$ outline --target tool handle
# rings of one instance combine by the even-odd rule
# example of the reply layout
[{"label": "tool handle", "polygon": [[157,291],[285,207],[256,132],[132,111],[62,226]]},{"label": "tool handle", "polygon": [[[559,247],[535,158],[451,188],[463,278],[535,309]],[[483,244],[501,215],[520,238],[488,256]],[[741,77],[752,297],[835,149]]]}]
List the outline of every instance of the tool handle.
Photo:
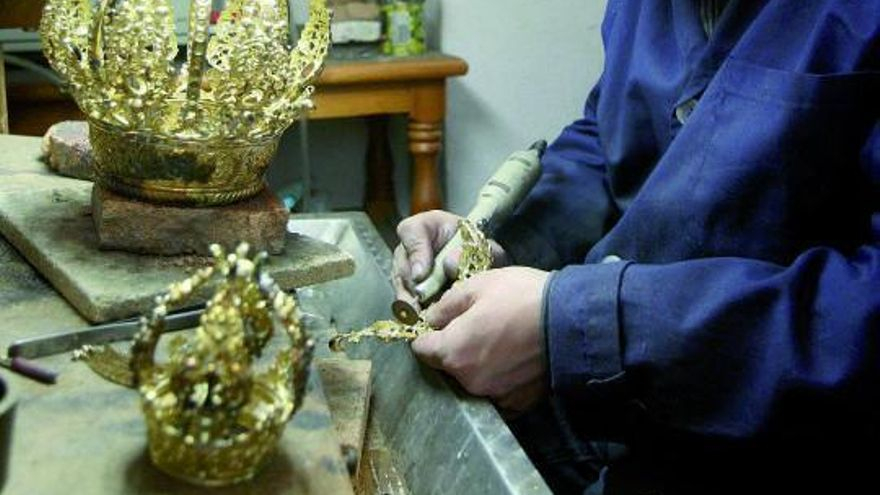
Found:
[{"label": "tool handle", "polygon": [[[546,142],[538,141],[527,150],[515,152],[508,157],[481,188],[476,203],[467,216],[469,220],[488,233],[508,218],[536,183],[541,173],[541,158],[546,148]],[[435,296],[445,285],[447,281],[443,265],[446,258],[452,251],[462,246],[461,233],[457,233],[436,255],[431,272],[415,289],[416,294],[421,302],[425,302]]]},{"label": "tool handle", "polygon": [[10,369],[22,375],[46,384],[52,384],[56,383],[58,376],[57,372],[43,368],[35,363],[19,357],[13,357],[10,361]]},{"label": "tool handle", "polygon": [[540,160],[547,143],[540,140],[527,150],[514,152],[505,161],[493,174],[480,190],[475,204],[467,216],[469,220],[483,228],[485,232],[490,232],[512,215],[513,212],[537,182],[541,172],[541,165]]}]

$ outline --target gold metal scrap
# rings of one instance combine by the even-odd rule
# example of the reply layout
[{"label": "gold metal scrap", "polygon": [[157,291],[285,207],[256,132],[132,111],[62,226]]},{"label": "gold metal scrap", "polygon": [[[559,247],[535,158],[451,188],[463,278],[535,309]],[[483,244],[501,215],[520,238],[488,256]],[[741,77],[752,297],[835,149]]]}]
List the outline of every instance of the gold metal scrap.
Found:
[{"label": "gold metal scrap", "polygon": [[[264,252],[251,257],[249,245],[243,243],[233,252],[227,253],[217,245],[212,246],[215,265],[200,270],[190,278],[170,286],[169,291],[156,299],[156,307],[144,318],[129,355],[106,347],[86,347],[75,353],[75,359],[83,360],[96,372],[111,381],[139,390],[146,421],[150,456],[155,465],[171,475],[203,486],[222,486],[250,479],[276,445],[290,417],[302,401],[313,345],[299,323],[299,313],[295,299],[280,288],[263,268],[268,256]],[[168,362],[156,363],[154,354],[164,329],[165,316],[170,308],[184,303],[195,291],[215,278],[220,280],[192,336],[172,339]],[[268,365],[259,361],[277,325],[285,330],[289,344],[276,353],[267,357]]]},{"label": "gold metal scrap", "polygon": [[331,350],[335,352],[343,352],[347,344],[356,344],[366,338],[374,338],[386,343],[397,341],[411,341],[426,333],[435,330],[425,321],[424,311],[419,315],[419,319],[414,325],[407,325],[395,320],[381,320],[376,322],[364,329],[336,335],[331,339],[329,345]]},{"label": "gold metal scrap", "polygon": [[[426,309],[419,313],[419,319],[413,324],[409,325],[393,320],[380,320],[363,329],[335,335],[328,344],[333,352],[343,352],[347,344],[356,344],[367,338],[374,338],[386,343],[398,341],[412,341],[422,335],[436,330],[426,320]],[[463,241],[456,282],[458,283],[490,269],[492,265],[492,256],[490,243],[487,237],[476,224],[463,218],[458,225],[458,229]]]},{"label": "gold metal scrap", "polygon": [[473,222],[466,219],[459,220],[458,230],[462,238],[462,251],[459,259],[457,281],[461,281],[466,280],[479,273],[485,272],[491,268],[493,262],[490,243],[488,239],[481,229]]},{"label": "gold metal scrap", "polygon": [[330,44],[330,13],[325,0],[309,0],[309,19],[295,46],[289,36],[289,0],[228,0],[215,25],[211,25],[212,0],[190,0],[188,42],[185,62],[177,62],[178,46],[171,0],[48,0],[44,9],[40,29],[45,54],[90,123],[97,182],[122,194],[154,201],[198,205],[224,204],[256,194],[263,186],[263,176],[283,131],[312,107],[313,82],[321,72]]}]

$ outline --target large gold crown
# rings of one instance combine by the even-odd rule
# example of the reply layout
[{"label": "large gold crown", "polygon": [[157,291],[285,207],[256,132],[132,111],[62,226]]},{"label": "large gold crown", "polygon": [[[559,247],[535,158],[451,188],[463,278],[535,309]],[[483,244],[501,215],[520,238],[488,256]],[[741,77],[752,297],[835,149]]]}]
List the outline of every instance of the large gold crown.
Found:
[{"label": "large gold crown", "polygon": [[155,201],[198,205],[229,203],[257,193],[263,186],[263,175],[275,151],[280,134],[311,106],[312,81],[319,75],[330,44],[330,13],[324,0],[310,0],[310,18],[294,48],[290,40],[288,0],[229,0],[214,24],[211,0],[191,0],[186,60],[181,64],[175,63],[178,47],[171,0],[61,0],[47,0],[41,25],[44,52],[89,121],[98,183],[128,195]]},{"label": "large gold crown", "polygon": [[[75,353],[75,358],[83,360],[97,373],[110,381],[140,390],[147,429],[150,456],[155,465],[169,474],[200,485],[221,486],[250,479],[275,448],[289,418],[302,402],[313,345],[299,324],[299,313],[294,298],[281,290],[263,269],[267,256],[263,252],[251,258],[248,244],[243,244],[230,254],[217,245],[212,246],[215,264],[170,287],[168,293],[157,298],[156,305],[148,317],[144,317],[129,356],[110,347],[85,347]],[[154,357],[164,326],[166,311],[184,302],[214,277],[221,279],[193,335],[176,337],[169,344],[169,359],[160,364]],[[284,328],[289,343],[268,346],[276,325]],[[263,354],[267,348],[274,348],[276,352]]]}]

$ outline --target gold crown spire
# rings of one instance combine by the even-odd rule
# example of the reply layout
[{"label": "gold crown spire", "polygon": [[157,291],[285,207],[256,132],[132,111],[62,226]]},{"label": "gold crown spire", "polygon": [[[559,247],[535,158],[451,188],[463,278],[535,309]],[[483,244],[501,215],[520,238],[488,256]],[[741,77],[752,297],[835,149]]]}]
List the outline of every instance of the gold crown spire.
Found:
[{"label": "gold crown spire", "polygon": [[90,119],[121,130],[144,131],[189,139],[240,139],[250,141],[277,135],[287,128],[310,105],[311,83],[319,73],[329,46],[329,12],[323,0],[310,0],[310,19],[295,48],[290,45],[288,0],[229,0],[215,25],[211,25],[211,0],[191,0],[189,16],[189,29],[186,60],[181,66],[174,63],[178,52],[173,12],[168,0],[103,0],[94,8],[91,0],[49,0],[45,8],[41,31],[46,56],[65,81],[78,104]]},{"label": "gold crown spire", "polygon": [[122,193],[155,201],[203,204],[228,203],[254,194],[262,188],[262,176],[275,151],[279,135],[311,106],[312,83],[319,74],[330,45],[330,13],[324,0],[309,0],[310,18],[295,47],[290,41],[288,0],[228,0],[216,23],[212,25],[212,0],[191,0],[186,61],[175,63],[178,52],[173,10],[168,0],[47,0],[41,25],[44,51],[53,68],[61,75],[74,99],[90,121],[98,182]]},{"label": "gold crown spire", "polygon": [[[314,345],[299,324],[299,314],[295,300],[281,289],[262,268],[268,257],[263,252],[251,258],[249,246],[244,242],[231,254],[216,245],[212,246],[215,264],[170,287],[168,293],[157,298],[155,308],[142,321],[129,355],[118,352],[111,347],[85,347],[74,354],[75,359],[84,360],[96,373],[115,383],[139,389],[146,421],[150,456],[156,466],[172,475],[200,485],[221,486],[251,478],[277,444],[291,415],[301,403]],[[221,279],[197,326],[189,337],[179,336],[170,341],[168,362],[156,362],[154,355],[164,328],[165,315],[171,307],[180,305],[212,279]],[[290,344],[268,346],[276,324],[285,330]],[[275,353],[263,355],[266,347],[275,347]]]}]

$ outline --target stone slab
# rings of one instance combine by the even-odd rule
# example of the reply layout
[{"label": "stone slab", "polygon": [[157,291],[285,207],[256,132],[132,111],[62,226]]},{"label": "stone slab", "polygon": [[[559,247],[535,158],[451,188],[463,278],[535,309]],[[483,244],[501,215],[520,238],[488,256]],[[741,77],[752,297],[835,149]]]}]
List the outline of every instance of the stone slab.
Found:
[{"label": "stone slab", "polygon": [[353,463],[352,477],[357,480],[363,456],[365,435],[368,419],[372,364],[370,360],[353,360],[345,358],[321,358],[316,360],[315,367],[321,378],[330,411],[344,456]]},{"label": "stone slab", "polygon": [[4,183],[11,178],[25,174],[50,177],[55,174],[42,160],[43,154],[41,147],[41,138],[29,136],[0,135],[0,176]]},{"label": "stone slab", "polygon": [[89,129],[86,121],[64,121],[52,125],[47,131],[43,139],[43,147],[44,159],[51,169],[59,174],[69,177],[85,180],[92,180],[94,172],[93,159],[89,137]]},{"label": "stone slab", "polygon": [[[156,295],[163,293],[169,284],[182,279],[194,270],[209,264],[209,258],[198,256],[179,256],[169,257],[133,254],[120,251],[100,251],[92,223],[90,200],[92,183],[71,179],[41,176],[39,180],[40,187],[30,190],[20,187],[7,188],[0,183],[0,233],[90,322],[103,322],[137,315],[149,310]],[[270,257],[270,273],[283,288],[292,289],[349,276],[355,271],[353,258],[335,246],[305,236],[289,233],[283,254]],[[192,299],[193,304],[206,300],[210,291],[205,290]]]},{"label": "stone slab", "polygon": [[239,242],[247,241],[254,249],[279,255],[284,249],[289,212],[277,197],[267,188],[254,197],[230,205],[213,207],[185,207],[155,204],[128,198],[96,185],[92,191],[92,214],[100,248],[146,254],[171,255],[196,254],[210,256],[209,246],[214,242],[232,250]]}]

